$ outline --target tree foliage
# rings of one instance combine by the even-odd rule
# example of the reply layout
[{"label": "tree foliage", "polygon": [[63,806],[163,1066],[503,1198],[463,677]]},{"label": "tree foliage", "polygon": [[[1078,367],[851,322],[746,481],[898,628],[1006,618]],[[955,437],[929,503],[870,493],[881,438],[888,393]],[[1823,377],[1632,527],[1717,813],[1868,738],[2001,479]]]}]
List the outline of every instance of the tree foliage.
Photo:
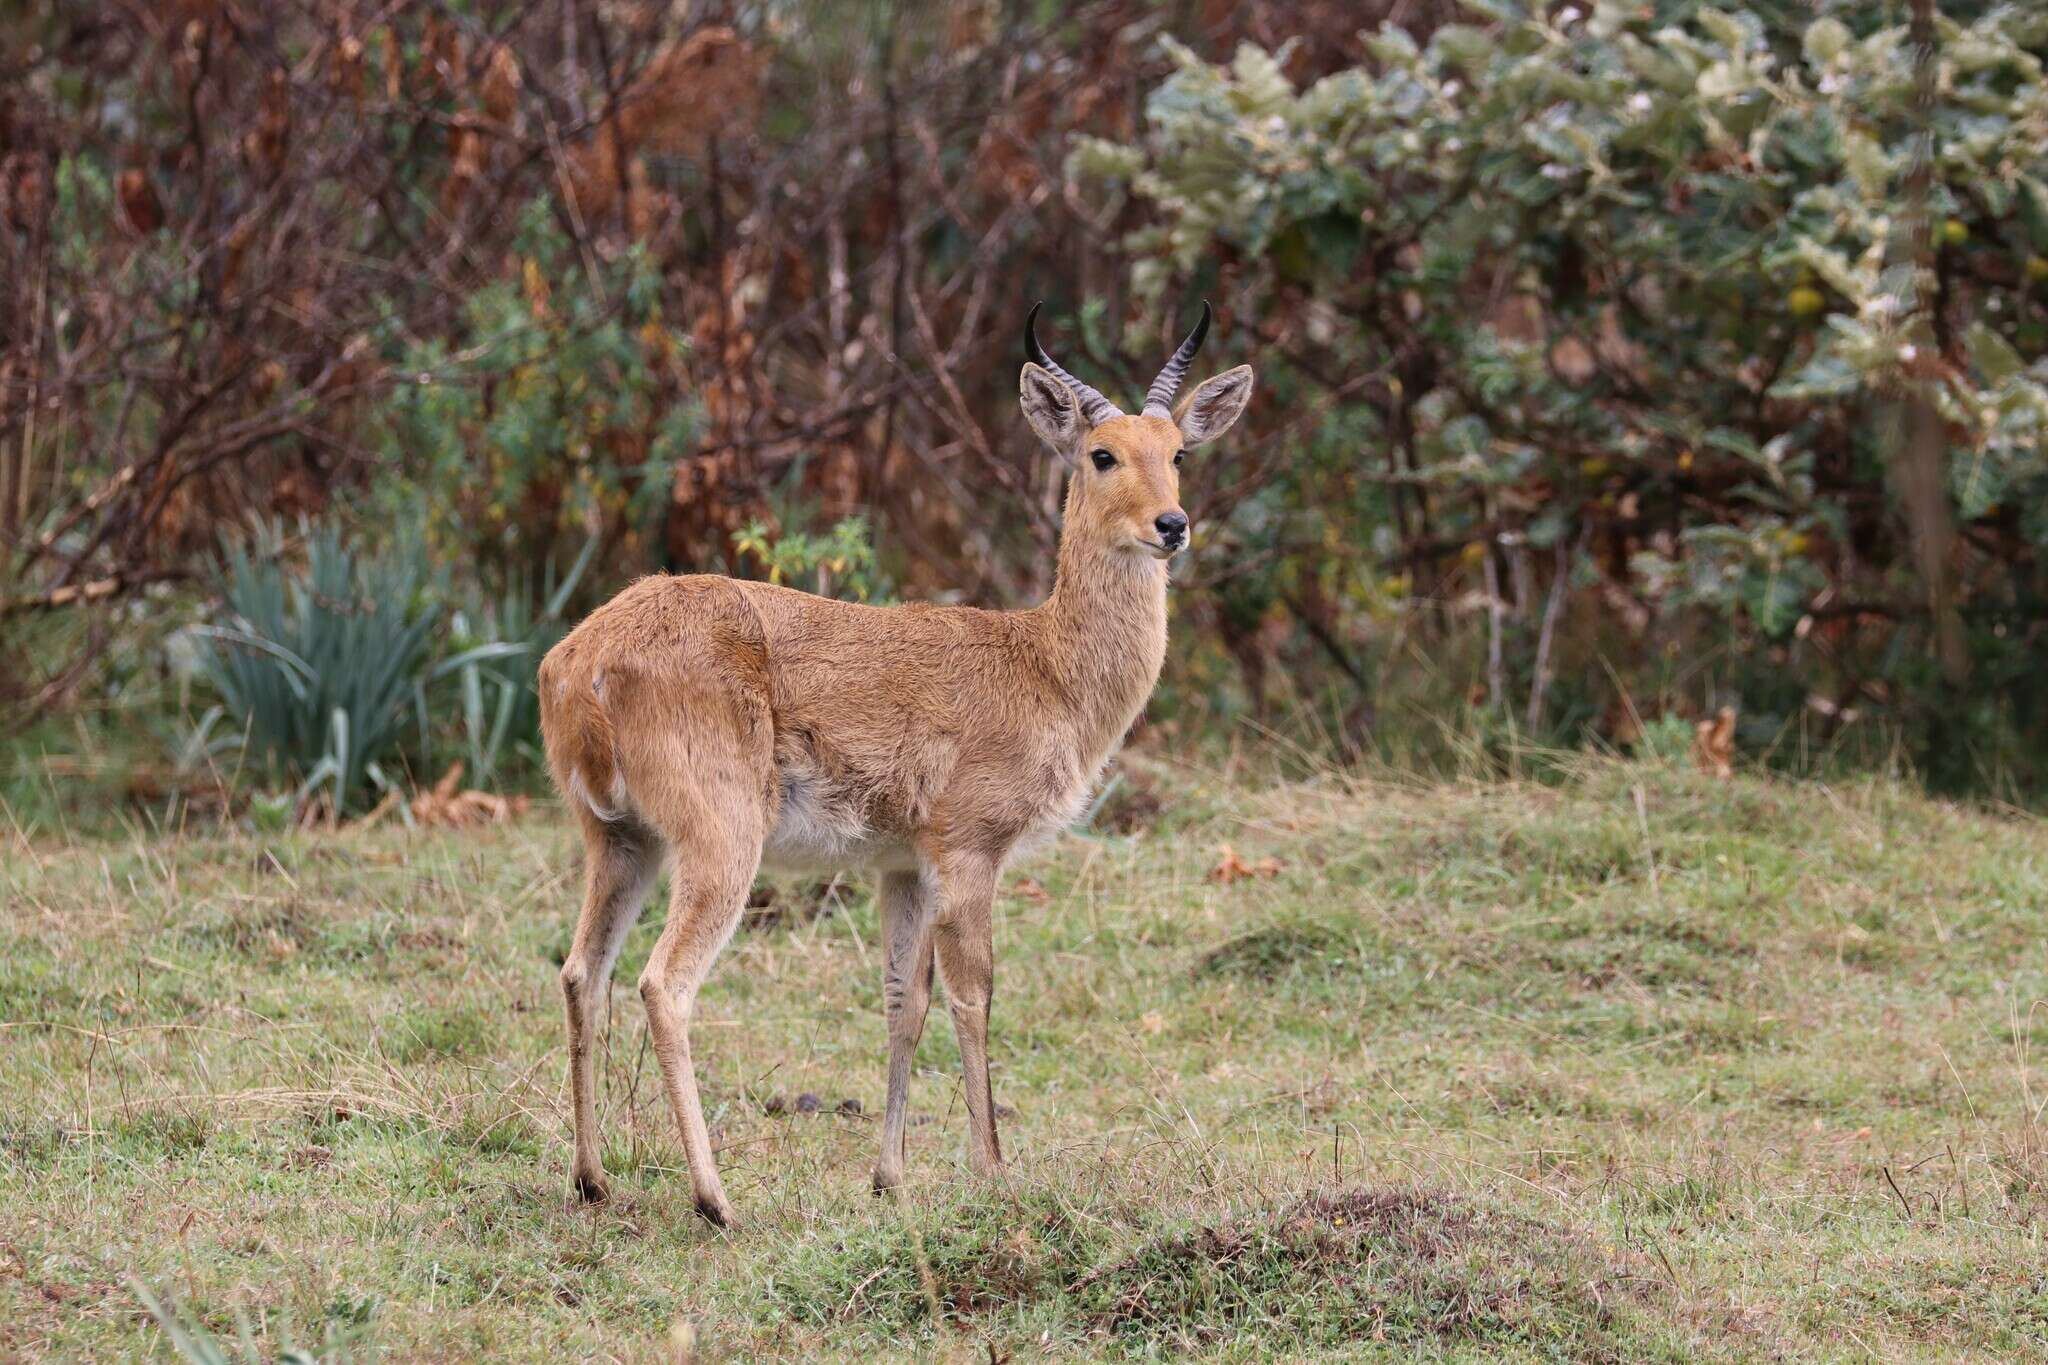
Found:
[{"label": "tree foliage", "polygon": [[[1323,419],[1289,502],[1314,514],[1284,517],[1252,504],[1241,534],[1362,608],[1395,560],[1435,603],[1471,585],[1525,621],[1519,665],[1539,691],[1549,627],[1528,558],[1557,559],[1572,609],[1618,626],[1622,654],[1705,644],[1692,622],[1713,612],[1769,670],[1791,668],[1825,718],[1921,689],[1930,609],[1907,544],[1916,511],[1897,478],[1903,404],[1932,408],[1945,480],[1940,572],[1953,574],[1978,680],[1971,699],[1997,710],[2039,646],[2048,527],[2048,368],[2041,361],[2048,310],[2048,98],[2040,79],[2048,15],[2008,5],[1937,21],[1931,98],[1922,103],[1903,12],[1849,5],[1816,15],[1678,5],[1539,9],[1489,2],[1422,41],[1392,26],[1370,36],[1368,61],[1304,83],[1287,74],[1294,53],[1245,45],[1224,65],[1170,42],[1176,71],[1149,96],[1142,138],[1077,140],[1072,172],[1143,204],[1143,223],[1125,237],[1139,294],[1170,299],[1186,282],[1226,291],[1311,392],[1328,376],[1370,375],[1361,406]],[[1359,530],[1392,525],[1378,564],[1351,565],[1326,553],[1332,519]],[[2039,710],[2017,700],[2002,718],[2041,739]],[[1928,167],[1925,208],[1915,214],[1914,166]]]},{"label": "tree foliage", "polygon": [[[1341,747],[1387,747],[1403,713],[1629,743],[1643,720],[1739,706],[1748,745],[1910,738],[1922,763],[1972,781],[1995,754],[2013,791],[2039,782],[2048,722],[2026,680],[2042,642],[2048,308],[2048,17],[1973,0],[1750,6],[1154,0],[650,4],[193,0],[173,7],[20,5],[0,16],[0,310],[0,622],[26,666],[0,681],[20,717],[101,686],[116,644],[152,641],[208,581],[224,532],[261,518],[333,517],[371,546],[417,524],[455,595],[533,614],[545,571],[596,545],[569,614],[632,574],[660,568],[789,577],[843,591],[1021,605],[1049,587],[1063,469],[1016,420],[1017,320],[1040,297],[1062,363],[1128,400],[1205,295],[1219,310],[1206,364],[1256,363],[1261,392],[1242,427],[1188,471],[1201,555],[1180,572],[1178,639],[1162,711],[1196,724],[1292,698],[1335,722]],[[487,741],[506,677],[476,681],[472,743]]]}]

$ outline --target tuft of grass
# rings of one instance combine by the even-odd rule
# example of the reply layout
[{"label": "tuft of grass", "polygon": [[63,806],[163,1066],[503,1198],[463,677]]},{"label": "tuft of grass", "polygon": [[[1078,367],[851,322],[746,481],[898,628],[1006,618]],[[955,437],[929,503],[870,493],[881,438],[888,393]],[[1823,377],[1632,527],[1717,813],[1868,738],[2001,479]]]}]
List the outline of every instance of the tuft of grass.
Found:
[{"label": "tuft of grass", "polygon": [[1196,977],[1232,978],[1247,982],[1271,983],[1289,975],[1322,977],[1360,966],[1364,949],[1355,931],[1329,923],[1304,919],[1261,926],[1244,932],[1202,952],[1194,969]]},{"label": "tuft of grass", "polygon": [[279,1365],[344,1365],[353,1360],[370,1358],[370,1354],[356,1349],[356,1337],[369,1322],[372,1303],[343,1293],[329,1306],[322,1343],[316,1349],[295,1343],[295,1333],[287,1321],[278,1332],[264,1335],[281,1337],[285,1344],[268,1350],[246,1315],[237,1316],[232,1341],[157,1293],[139,1279],[130,1279],[129,1290],[159,1328],[175,1356],[189,1365],[263,1365],[274,1360]]},{"label": "tuft of grass", "polygon": [[440,1058],[459,1059],[480,1055],[490,1044],[493,1034],[490,1022],[480,1010],[459,1006],[430,1006],[406,1011],[391,1022],[387,1030],[385,1050],[394,1062],[404,1065]]},{"label": "tuft of grass", "polygon": [[134,1111],[119,1119],[111,1128],[107,1139],[115,1146],[142,1158],[174,1159],[202,1151],[215,1135],[216,1126],[210,1114],[179,1109],[148,1109]]},{"label": "tuft of grass", "polygon": [[1685,1337],[1659,1326],[1663,1284],[1636,1255],[1601,1246],[1585,1231],[1495,1208],[1448,1190],[1349,1187],[1325,1189],[1204,1221],[1131,1202],[1073,1206],[1047,1189],[1015,1191],[1012,1198],[971,1195],[869,1223],[852,1236],[808,1247],[770,1272],[773,1315],[825,1327],[856,1320],[898,1332],[1057,1309],[1074,1317],[1088,1338],[1139,1354],[1208,1352],[1234,1339],[1258,1341],[1263,1352],[1278,1358],[1366,1343],[1445,1350],[1528,1348],[1578,1360],[1686,1359]]},{"label": "tuft of grass", "polygon": [[545,1136],[528,1115],[516,1110],[496,1110],[486,1104],[468,1109],[443,1135],[449,1147],[489,1157],[510,1157],[528,1161],[538,1161],[548,1146]]},{"label": "tuft of grass", "polygon": [[1551,1223],[1488,1208],[1456,1195],[1426,1191],[1354,1188],[1318,1191],[1285,1206],[1146,1240],[1132,1253],[1084,1277],[1077,1287],[1097,1320],[1121,1339],[1189,1351],[1210,1349],[1248,1333],[1280,1355],[1367,1342],[1439,1352],[1451,1347],[1522,1348],[1582,1361],[1688,1359],[1683,1335],[1661,1330],[1654,1312],[1660,1286],[1633,1257],[1603,1254],[1586,1235]]},{"label": "tuft of grass", "polygon": [[1020,1191],[1014,1200],[988,1191],[908,1208],[901,1216],[866,1220],[845,1236],[802,1244],[770,1272],[766,1285],[772,1309],[796,1322],[824,1327],[855,1320],[893,1331],[1016,1308],[1060,1294],[1103,1249],[1104,1225],[1072,1215],[1049,1191]]}]

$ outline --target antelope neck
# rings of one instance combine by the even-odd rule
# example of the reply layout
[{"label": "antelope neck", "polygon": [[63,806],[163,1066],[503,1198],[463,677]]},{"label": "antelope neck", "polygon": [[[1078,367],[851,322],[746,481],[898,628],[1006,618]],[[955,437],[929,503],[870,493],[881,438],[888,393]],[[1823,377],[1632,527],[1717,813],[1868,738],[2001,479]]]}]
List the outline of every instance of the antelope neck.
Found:
[{"label": "antelope neck", "polygon": [[1167,628],[1167,564],[1131,549],[1090,544],[1070,530],[1062,535],[1054,589],[1035,613],[1042,621],[1042,642],[1049,670],[1064,688],[1086,742],[1103,754],[1123,736],[1148,698],[1163,665]]}]

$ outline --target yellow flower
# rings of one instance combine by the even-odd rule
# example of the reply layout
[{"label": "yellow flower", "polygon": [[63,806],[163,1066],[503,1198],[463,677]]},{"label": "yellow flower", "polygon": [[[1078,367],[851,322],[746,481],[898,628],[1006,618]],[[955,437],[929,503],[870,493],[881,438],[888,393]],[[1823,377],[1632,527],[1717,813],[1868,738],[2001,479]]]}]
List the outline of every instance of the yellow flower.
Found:
[{"label": "yellow flower", "polygon": [[1826,298],[1819,289],[1803,284],[1790,290],[1787,296],[1787,306],[1792,315],[1799,318],[1809,318],[1819,315],[1826,307]]}]

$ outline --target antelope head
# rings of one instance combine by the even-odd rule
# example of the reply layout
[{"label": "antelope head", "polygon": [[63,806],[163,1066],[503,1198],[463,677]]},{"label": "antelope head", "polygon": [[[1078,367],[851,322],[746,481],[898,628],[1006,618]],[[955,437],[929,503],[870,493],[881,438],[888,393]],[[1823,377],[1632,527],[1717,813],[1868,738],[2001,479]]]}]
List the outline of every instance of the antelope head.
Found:
[{"label": "antelope head", "polygon": [[1179,499],[1179,474],[1186,449],[1224,434],[1244,411],[1254,386],[1251,366],[1239,366],[1203,382],[1176,405],[1173,401],[1209,328],[1212,312],[1205,301],[1201,317],[1149,388],[1139,414],[1127,415],[1098,391],[1070,374],[1049,357],[1035,335],[1036,304],[1027,319],[1026,345],[1029,362],[1023,366],[1020,383],[1022,408],[1035,433],[1074,466],[1064,534],[1111,551],[1165,560],[1189,545],[1192,531]]}]

